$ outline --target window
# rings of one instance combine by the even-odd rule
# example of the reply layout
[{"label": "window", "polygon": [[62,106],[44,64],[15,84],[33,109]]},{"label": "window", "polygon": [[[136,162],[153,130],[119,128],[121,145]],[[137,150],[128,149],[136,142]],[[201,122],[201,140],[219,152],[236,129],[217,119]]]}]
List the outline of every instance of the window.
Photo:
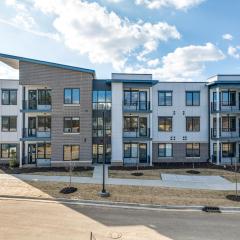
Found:
[{"label": "window", "polygon": [[51,143],[38,143],[37,148],[37,158],[40,159],[51,159]]},{"label": "window", "polygon": [[79,145],[65,145],[64,148],[64,160],[67,161],[75,161],[79,160],[79,156],[80,150],[79,152],[80,148]]},{"label": "window", "polygon": [[[93,137],[103,137],[103,115],[95,112],[93,114]],[[105,133],[107,136],[111,136],[111,112],[109,111],[110,112],[105,112]]]},{"label": "window", "polygon": [[2,132],[16,132],[17,130],[17,117],[15,116],[2,116]]},{"label": "window", "polygon": [[96,110],[111,110],[112,94],[112,92],[110,91],[105,91],[101,90],[103,91],[93,91],[93,109]]},{"label": "window", "polygon": [[2,105],[17,105],[17,90],[2,90]]},{"label": "window", "polygon": [[[101,163],[103,162],[104,154],[104,149],[102,144],[93,144],[92,150],[93,156],[93,162],[96,163]],[[110,163],[111,157],[111,145],[109,144],[104,145],[106,146],[106,156],[105,154],[106,159],[106,163]]]},{"label": "window", "polygon": [[159,91],[158,94],[158,105],[161,106],[172,106],[172,91]]},{"label": "window", "polygon": [[173,131],[172,130],[172,117],[158,117],[158,131],[169,132]]},{"label": "window", "polygon": [[234,91],[223,91],[222,94],[222,106],[236,106],[236,92]]},{"label": "window", "polygon": [[12,156],[12,154],[16,154],[17,148],[16,144],[1,144],[1,158],[11,158]]},{"label": "window", "polygon": [[187,143],[186,146],[186,157],[200,157],[200,144],[198,143]]},{"label": "window", "polygon": [[65,88],[64,91],[64,104],[80,104],[80,89],[78,88]]},{"label": "window", "polygon": [[186,106],[200,106],[200,92],[198,91],[187,91],[186,94]]},{"label": "window", "polygon": [[128,117],[124,117],[124,130],[129,131],[134,131],[138,129],[138,117],[135,117],[132,116]]},{"label": "window", "polygon": [[222,132],[235,132],[236,130],[236,117],[230,116],[225,116],[227,117],[222,117]]},{"label": "window", "polygon": [[38,131],[41,132],[50,132],[51,130],[51,116],[38,116]]},{"label": "window", "polygon": [[162,143],[158,144],[158,156],[161,157],[172,157],[172,144],[171,144]]},{"label": "window", "polygon": [[79,133],[80,131],[80,118],[78,117],[64,117],[64,132],[67,133]]},{"label": "window", "polygon": [[138,156],[138,144],[134,143],[125,143],[124,146],[124,158],[137,158]]},{"label": "window", "polygon": [[38,105],[51,105],[51,90],[47,89],[39,89],[38,92]]},{"label": "window", "polygon": [[186,117],[186,131],[191,132],[199,132],[200,130],[200,117]]},{"label": "window", "polygon": [[236,149],[236,144],[234,143],[222,143],[222,157],[235,157]]}]

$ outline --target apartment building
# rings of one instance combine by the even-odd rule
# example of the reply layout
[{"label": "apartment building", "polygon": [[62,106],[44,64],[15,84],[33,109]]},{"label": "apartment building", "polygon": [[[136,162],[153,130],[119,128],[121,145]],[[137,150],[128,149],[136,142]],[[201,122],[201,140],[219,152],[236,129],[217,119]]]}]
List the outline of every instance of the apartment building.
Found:
[{"label": "apartment building", "polygon": [[232,164],[236,161],[239,162],[239,138],[240,122],[239,118],[240,110],[240,75],[218,75],[209,79],[205,82],[164,82],[153,80],[151,74],[131,74],[113,73],[111,79],[96,79],[95,71],[88,69],[30,59],[8,55],[0,54],[0,60],[12,67],[19,70],[19,80],[0,80],[1,88],[1,140],[1,162],[6,163],[11,156],[12,150],[16,151],[20,167],[30,166],[65,166],[70,161],[74,161],[75,165],[84,166],[102,163],[105,158],[107,164],[122,166],[139,165],[148,166],[164,163],[170,163],[181,162],[185,163],[202,162],[211,162],[215,164]]}]

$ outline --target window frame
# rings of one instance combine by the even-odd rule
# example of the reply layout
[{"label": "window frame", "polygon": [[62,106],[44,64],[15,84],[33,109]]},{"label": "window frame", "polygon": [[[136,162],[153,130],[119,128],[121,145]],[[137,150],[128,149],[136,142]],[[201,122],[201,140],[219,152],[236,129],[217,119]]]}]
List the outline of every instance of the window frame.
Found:
[{"label": "window frame", "polygon": [[[173,157],[173,144],[171,143],[158,143],[158,156],[159,158],[168,157],[170,158]],[[167,156],[166,152],[167,153],[166,149],[167,150],[166,146],[168,145],[171,145],[171,155],[169,156]],[[160,145],[164,145],[164,149],[163,147],[164,151],[164,156],[160,156],[160,152],[159,149]]]},{"label": "window frame", "polygon": [[[80,103],[80,97],[81,93],[80,92],[80,88],[64,88],[64,105],[79,105]],[[73,103],[73,94],[74,90],[78,90],[79,94],[78,99],[78,103]],[[65,95],[66,97],[65,91],[66,91],[69,90],[71,91],[71,96],[70,103],[68,102],[66,102],[66,98]]]},{"label": "window frame", "polygon": [[[66,116],[65,118],[64,116],[63,123],[63,131],[64,133],[75,134],[79,134],[80,132],[80,117],[72,117]],[[71,131],[70,132],[66,131],[65,130],[65,121],[67,118],[70,119],[71,123],[71,128],[70,126]],[[73,132],[73,121],[74,118],[79,120],[74,120],[74,121],[78,121],[79,123],[79,131],[75,132]]]},{"label": "window frame", "polygon": [[[173,130],[173,117],[171,116],[158,116],[158,131],[161,132],[172,132]],[[167,117],[169,119],[171,119],[170,123],[171,122],[170,130],[167,131],[166,128],[166,124],[167,120],[166,122]],[[160,124],[159,123],[161,118],[165,119],[164,120],[164,130],[161,130],[160,128]]]},{"label": "window frame", "polygon": [[[68,162],[67,161],[80,161],[80,145],[76,144],[65,144],[67,145],[63,145],[63,161],[64,161]],[[70,147],[71,151],[71,159],[69,160],[68,159],[66,160],[65,157],[65,147]],[[73,159],[73,150],[72,152],[73,147],[78,147],[78,159]]]},{"label": "window frame", "polygon": [[[16,152],[15,153],[17,157],[17,144],[3,143],[2,143],[0,147],[0,153],[1,151],[0,156],[0,158],[3,159],[10,159],[11,157],[11,153],[10,148],[12,147],[16,148]],[[3,157],[2,152],[3,154],[2,147],[4,145],[8,146],[7,150],[7,154],[8,156],[7,157]]]},{"label": "window frame", "polygon": [[[4,132],[17,132],[17,116],[2,116],[1,119],[1,131]],[[7,118],[8,123],[6,124],[8,125],[7,128],[9,130],[5,131],[3,128],[3,118]],[[15,128],[11,128],[11,118],[14,118],[16,120],[16,124]],[[14,130],[11,130],[12,129]]]},{"label": "window frame", "polygon": [[[138,158],[139,156],[139,148],[138,150],[139,146],[138,143],[130,142],[126,143],[124,143],[124,158]],[[130,145],[130,155],[128,156],[125,155],[125,145]],[[135,156],[133,156],[133,150],[132,152],[133,147],[131,146],[136,145],[137,153],[137,155]]]},{"label": "window frame", "polygon": [[[200,122],[200,116],[187,116],[186,119],[186,132],[200,132],[201,127],[200,124],[201,120]],[[193,127],[194,123],[194,119],[195,120],[198,119],[199,121],[199,128],[196,130],[194,130],[194,125]],[[192,121],[191,122],[192,128],[192,130],[188,129],[188,120]]]},{"label": "window frame", "polygon": [[[236,155],[236,143],[230,142],[223,142],[221,148],[221,153],[223,158],[228,158],[235,157]],[[225,152],[223,144],[224,145],[228,145],[228,151],[227,153],[229,154],[225,155],[227,154],[222,154]],[[231,148],[229,146],[232,145],[233,154],[232,155],[230,154],[231,152],[230,153]]]},{"label": "window frame", "polygon": [[[201,100],[200,91],[189,91],[189,90],[185,92],[185,105],[188,106],[200,106]],[[194,104],[194,94],[198,94],[199,96],[199,104]],[[188,102],[187,95],[189,94],[193,95],[191,97],[191,104],[188,104]]]},{"label": "window frame", "polygon": [[[200,158],[201,154],[200,156],[200,147],[201,149],[200,143],[186,143],[186,148],[185,146],[186,152],[186,157],[191,158],[189,157],[194,158]],[[199,146],[197,150],[198,150],[198,154],[196,155],[194,151],[195,150],[197,149],[194,149],[194,145],[198,145]],[[191,149],[188,149],[188,145],[191,145],[192,146]],[[189,154],[189,151],[193,152],[191,153],[193,154]]]},{"label": "window frame", "polygon": [[[1,94],[2,92],[1,99],[1,104],[5,106],[8,105],[12,105],[16,106],[18,101],[18,93],[17,95],[18,91],[17,89],[2,89],[2,90]],[[11,103],[11,93],[13,93],[13,91],[16,95],[16,103]],[[4,103],[3,98],[3,92],[7,92],[8,94],[8,96],[7,103]]]},{"label": "window frame", "polygon": [[[173,102],[173,93],[172,95],[173,91],[169,90],[160,90],[162,91],[158,91],[158,106],[172,106]],[[167,104],[167,100],[166,95],[167,93],[171,93],[171,103],[169,104]],[[160,104],[160,99],[159,94],[162,93],[164,94],[164,103],[162,104]]]}]

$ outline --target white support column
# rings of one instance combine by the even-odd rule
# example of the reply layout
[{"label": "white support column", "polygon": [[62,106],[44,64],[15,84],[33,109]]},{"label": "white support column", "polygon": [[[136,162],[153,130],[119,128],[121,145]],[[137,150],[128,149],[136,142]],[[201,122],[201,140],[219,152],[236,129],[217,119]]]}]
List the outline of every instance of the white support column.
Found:
[{"label": "white support column", "polygon": [[112,83],[112,164],[115,165],[122,165],[123,163],[123,112],[122,106],[123,98],[123,83]]},{"label": "white support column", "polygon": [[[220,103],[220,95],[219,97],[220,93],[219,88],[220,87],[216,88],[216,111],[217,109],[216,118],[216,138],[219,139],[220,135],[220,130],[221,132],[220,125],[220,113],[219,113],[221,101]],[[219,165],[220,161],[220,154],[221,156],[220,149],[220,143],[218,139],[217,144],[217,165]]]},{"label": "white support column", "polygon": [[22,146],[23,142],[21,141],[20,140],[19,149],[20,147],[19,152],[19,168],[22,168]]}]

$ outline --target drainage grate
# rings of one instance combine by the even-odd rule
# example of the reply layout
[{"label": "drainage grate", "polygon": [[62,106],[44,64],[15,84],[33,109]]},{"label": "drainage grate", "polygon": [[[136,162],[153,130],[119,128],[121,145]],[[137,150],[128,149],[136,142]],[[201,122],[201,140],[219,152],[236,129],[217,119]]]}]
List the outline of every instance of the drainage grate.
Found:
[{"label": "drainage grate", "polygon": [[211,206],[207,206],[203,207],[202,211],[216,213],[221,213],[220,208],[219,207]]}]

